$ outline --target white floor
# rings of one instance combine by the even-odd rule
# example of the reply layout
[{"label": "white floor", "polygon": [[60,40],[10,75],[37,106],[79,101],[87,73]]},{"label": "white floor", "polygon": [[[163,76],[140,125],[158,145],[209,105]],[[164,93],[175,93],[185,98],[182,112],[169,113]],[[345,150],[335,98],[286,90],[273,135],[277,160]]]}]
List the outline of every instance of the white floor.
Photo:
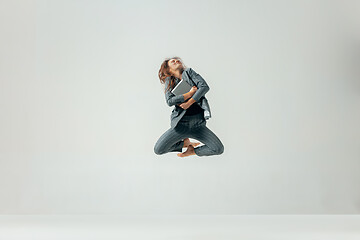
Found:
[{"label": "white floor", "polygon": [[0,240],[20,239],[43,240],[51,240],[64,239],[69,240],[118,239],[131,240],[135,239],[152,240],[193,240],[229,240],[236,239],[257,240],[261,239],[274,240],[300,240],[323,240],[360,240],[360,215],[154,215],[47,215],[0,215]]}]

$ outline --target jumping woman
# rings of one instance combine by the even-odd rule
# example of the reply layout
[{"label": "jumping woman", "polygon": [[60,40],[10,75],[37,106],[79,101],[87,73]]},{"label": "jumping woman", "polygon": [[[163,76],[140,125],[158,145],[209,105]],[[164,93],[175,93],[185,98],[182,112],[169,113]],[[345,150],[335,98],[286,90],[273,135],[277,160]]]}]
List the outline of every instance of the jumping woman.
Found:
[{"label": "jumping woman", "polygon": [[[168,106],[175,106],[172,111],[170,116],[171,122],[171,127],[164,133],[159,138],[154,147],[154,152],[159,155],[171,152],[181,152],[177,154],[180,157],[185,157],[193,155],[202,156],[218,155],[224,153],[224,146],[218,137],[206,126],[206,122],[211,116],[210,108],[207,100],[205,94],[209,91],[209,87],[203,78],[191,68],[187,68],[179,57],[175,57],[165,59],[160,68],[159,73],[160,82],[165,85],[165,98]],[[193,87],[189,92],[181,95],[174,95],[171,91],[182,78]],[[195,139],[203,143],[203,146],[195,147],[201,143],[190,142],[189,138]],[[187,148],[186,152],[182,152],[182,148]]]}]

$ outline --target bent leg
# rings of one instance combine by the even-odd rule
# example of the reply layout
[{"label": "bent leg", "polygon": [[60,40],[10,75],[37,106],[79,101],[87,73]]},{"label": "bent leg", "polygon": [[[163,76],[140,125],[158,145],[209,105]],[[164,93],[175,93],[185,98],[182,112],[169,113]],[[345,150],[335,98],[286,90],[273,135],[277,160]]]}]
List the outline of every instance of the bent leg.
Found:
[{"label": "bent leg", "polygon": [[224,151],[224,147],[222,143],[218,137],[205,125],[202,126],[195,129],[191,133],[191,138],[197,139],[197,140],[201,142],[205,145],[194,148],[196,155],[201,156],[219,155],[223,153]]},{"label": "bent leg", "polygon": [[170,128],[164,133],[163,133],[157,141],[154,147],[154,152],[159,155],[164,154],[170,152],[182,152],[182,148],[184,144],[184,139],[183,141],[184,136],[184,132],[176,130],[172,128]]}]

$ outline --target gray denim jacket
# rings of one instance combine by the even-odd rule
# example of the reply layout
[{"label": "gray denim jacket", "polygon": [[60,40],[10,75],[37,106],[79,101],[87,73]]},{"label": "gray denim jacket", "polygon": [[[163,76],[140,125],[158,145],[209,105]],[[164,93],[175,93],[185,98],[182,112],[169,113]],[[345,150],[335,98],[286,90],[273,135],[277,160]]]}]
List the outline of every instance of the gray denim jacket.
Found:
[{"label": "gray denim jacket", "polygon": [[[202,78],[200,74],[196,73],[192,68],[185,68],[182,74],[182,79],[183,79],[192,86],[196,86],[198,89],[192,97],[196,102],[193,104],[198,104],[204,111],[204,117],[207,121],[212,117],[211,114],[210,107],[206,98],[205,95],[210,89],[206,81]],[[172,89],[168,89],[165,93],[166,102],[170,107],[175,105],[174,109],[172,110],[170,118],[171,122],[171,128],[174,128],[185,113],[187,109],[184,109],[176,105],[185,102],[183,95],[176,95],[171,92]],[[170,77],[165,78],[165,90],[169,83]],[[176,85],[181,79],[176,79]]]}]

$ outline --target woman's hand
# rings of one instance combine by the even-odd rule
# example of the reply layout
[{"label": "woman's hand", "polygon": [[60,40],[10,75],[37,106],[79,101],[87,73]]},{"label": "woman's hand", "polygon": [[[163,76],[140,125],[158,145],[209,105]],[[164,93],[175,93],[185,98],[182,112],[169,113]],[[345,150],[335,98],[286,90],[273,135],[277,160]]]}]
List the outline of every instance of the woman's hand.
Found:
[{"label": "woman's hand", "polygon": [[193,95],[194,95],[197,90],[197,87],[195,86],[193,86],[190,90],[189,92]]},{"label": "woman's hand", "polygon": [[[194,86],[190,89],[189,93],[192,95],[187,97],[189,97],[191,98],[187,101],[183,103],[179,104],[176,104],[180,107],[184,109],[187,109],[196,101],[194,100],[190,97],[194,95],[198,88],[195,86]],[[186,95],[185,93],[184,96]]]},{"label": "woman's hand", "polygon": [[190,98],[189,100],[183,103],[177,105],[184,109],[188,109],[190,106],[196,102],[193,98]]},{"label": "woman's hand", "polygon": [[180,107],[184,109],[188,109],[191,105],[191,103],[190,105],[188,100],[187,102],[185,102],[179,105]]}]

